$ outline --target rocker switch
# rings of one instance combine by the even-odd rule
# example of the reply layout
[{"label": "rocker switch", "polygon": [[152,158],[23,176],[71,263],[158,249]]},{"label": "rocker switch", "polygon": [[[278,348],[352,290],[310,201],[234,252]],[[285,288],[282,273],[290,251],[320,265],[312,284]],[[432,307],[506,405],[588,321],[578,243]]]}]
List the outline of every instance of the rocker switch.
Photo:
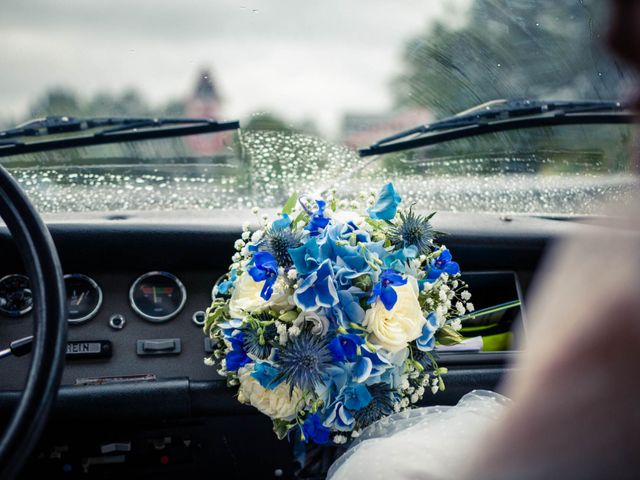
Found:
[{"label": "rocker switch", "polygon": [[136,345],[136,351],[139,356],[170,355],[176,355],[181,353],[181,339],[177,338],[172,339],[157,339],[137,340]]}]

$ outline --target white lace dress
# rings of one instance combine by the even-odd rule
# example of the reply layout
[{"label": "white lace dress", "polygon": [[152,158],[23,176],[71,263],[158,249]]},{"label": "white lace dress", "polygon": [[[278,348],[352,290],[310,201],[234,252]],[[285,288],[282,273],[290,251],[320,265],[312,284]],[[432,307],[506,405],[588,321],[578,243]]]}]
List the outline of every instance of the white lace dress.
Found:
[{"label": "white lace dress", "polygon": [[455,407],[438,406],[415,409],[393,415],[368,427],[349,449],[331,468],[327,478],[333,480],[353,479],[384,480],[394,478],[457,479],[464,474],[464,461],[482,440],[484,432],[496,423],[510,403],[507,398],[497,393],[479,390],[465,395]]}]

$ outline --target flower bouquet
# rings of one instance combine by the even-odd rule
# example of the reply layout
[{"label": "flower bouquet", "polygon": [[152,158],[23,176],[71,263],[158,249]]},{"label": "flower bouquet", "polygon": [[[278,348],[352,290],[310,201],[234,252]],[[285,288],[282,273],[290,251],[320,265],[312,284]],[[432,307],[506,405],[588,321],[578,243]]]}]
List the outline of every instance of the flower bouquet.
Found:
[{"label": "flower bouquet", "polygon": [[218,373],[226,377],[229,386],[238,389],[238,401],[253,406],[271,418],[278,438],[293,437],[306,443],[341,445],[358,436],[362,429],[388,415],[410,408],[428,391],[444,390],[443,369],[437,366],[434,350],[437,344],[451,345],[461,341],[459,316],[473,309],[465,283],[460,280],[460,268],[446,247],[436,244],[429,216],[418,215],[412,208],[400,208],[401,199],[390,182],[378,194],[360,195],[360,201],[342,203],[331,196],[321,199],[290,197],[278,218],[271,222],[264,215],[257,230],[244,225],[229,271],[215,287],[216,297],[207,312],[204,330],[214,341],[214,353],[204,361],[218,366]]}]

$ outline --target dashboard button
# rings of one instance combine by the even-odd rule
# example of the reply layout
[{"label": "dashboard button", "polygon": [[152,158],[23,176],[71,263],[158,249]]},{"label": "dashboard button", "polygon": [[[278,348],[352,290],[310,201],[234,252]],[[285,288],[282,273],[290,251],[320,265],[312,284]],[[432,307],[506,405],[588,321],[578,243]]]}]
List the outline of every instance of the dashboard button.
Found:
[{"label": "dashboard button", "polygon": [[205,337],[204,340],[204,352],[209,354],[213,353],[216,342],[211,338],[209,337]]},{"label": "dashboard button", "polygon": [[206,320],[206,316],[205,312],[200,310],[195,312],[192,317],[192,321],[196,326],[200,327],[204,326]]},{"label": "dashboard button", "polygon": [[126,321],[123,315],[119,314],[113,314],[109,319],[109,326],[114,329],[119,330],[125,327]]},{"label": "dashboard button", "polygon": [[168,355],[176,355],[181,353],[181,338],[174,338],[172,339],[157,339],[137,340],[136,345],[136,351],[139,356]]}]

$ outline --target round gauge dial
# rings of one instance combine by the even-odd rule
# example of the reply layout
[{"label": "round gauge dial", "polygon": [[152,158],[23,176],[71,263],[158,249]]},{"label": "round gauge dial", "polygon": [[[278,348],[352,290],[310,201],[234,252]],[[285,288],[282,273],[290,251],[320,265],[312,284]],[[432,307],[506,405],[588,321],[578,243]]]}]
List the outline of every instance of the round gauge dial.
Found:
[{"label": "round gauge dial", "polygon": [[179,279],[170,273],[157,271],[147,273],[138,278],[131,287],[129,294],[131,306],[135,312],[143,318],[150,321],[157,322],[167,321],[177,315],[183,307],[187,298],[185,287]]},{"label": "round gauge dial", "polygon": [[27,314],[33,308],[33,299],[28,277],[17,274],[11,274],[0,279],[0,313],[12,317],[18,317]]},{"label": "round gauge dial", "polygon": [[68,323],[75,324],[83,323],[91,319],[96,315],[102,304],[103,297],[101,289],[95,281],[86,275],[78,274],[69,274],[64,276],[67,299],[68,315]]}]

